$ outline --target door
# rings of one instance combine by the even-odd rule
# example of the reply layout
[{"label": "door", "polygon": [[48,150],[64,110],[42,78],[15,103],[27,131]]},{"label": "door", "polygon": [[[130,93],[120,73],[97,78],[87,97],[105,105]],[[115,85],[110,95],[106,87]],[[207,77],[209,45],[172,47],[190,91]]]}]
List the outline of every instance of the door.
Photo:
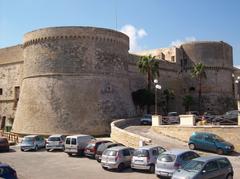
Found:
[{"label": "door", "polygon": [[123,161],[125,165],[126,166],[130,166],[131,162],[131,160],[132,156],[131,158],[132,155],[130,154],[130,150],[128,149],[124,149],[123,151],[122,149]]},{"label": "door", "polygon": [[217,149],[216,145],[212,137],[208,136],[205,136],[204,139],[204,144],[203,149],[206,150],[215,152]]},{"label": "door", "polygon": [[202,172],[202,176],[201,179],[221,179],[221,172],[220,174],[219,169],[217,161],[211,161],[207,163],[204,168]]}]

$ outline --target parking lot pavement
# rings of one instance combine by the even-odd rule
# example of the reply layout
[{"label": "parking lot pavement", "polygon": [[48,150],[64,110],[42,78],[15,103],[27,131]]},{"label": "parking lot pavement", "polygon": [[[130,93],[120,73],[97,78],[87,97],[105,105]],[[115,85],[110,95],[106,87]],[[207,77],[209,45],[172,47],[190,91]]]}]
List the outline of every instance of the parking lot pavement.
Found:
[{"label": "parking lot pavement", "polygon": [[[185,143],[176,139],[171,138],[164,135],[162,135],[158,133],[156,133],[150,130],[151,126],[131,126],[124,129],[127,130],[127,131],[147,137],[151,139],[153,144],[157,144],[166,148],[166,149],[177,148],[185,149],[189,149],[187,143]],[[239,153],[235,153],[231,156],[225,155],[231,162],[233,166],[234,170],[234,179],[240,179],[240,155]],[[200,151],[196,151],[202,155],[217,155],[217,154],[206,152]]]},{"label": "parking lot pavement", "polygon": [[103,170],[100,164],[95,160],[90,159],[83,157],[68,157],[68,155],[63,152],[46,152],[45,150],[41,150],[36,152],[32,151],[26,152],[21,152],[18,146],[11,146],[11,152],[5,153],[0,153],[0,160],[1,162],[10,164],[17,172],[19,179],[109,179],[113,178],[116,179],[137,179],[141,178],[148,179],[156,179],[156,176],[154,174],[150,174],[146,172],[135,172],[130,169],[126,169],[126,170],[120,173],[111,171],[107,171]]}]

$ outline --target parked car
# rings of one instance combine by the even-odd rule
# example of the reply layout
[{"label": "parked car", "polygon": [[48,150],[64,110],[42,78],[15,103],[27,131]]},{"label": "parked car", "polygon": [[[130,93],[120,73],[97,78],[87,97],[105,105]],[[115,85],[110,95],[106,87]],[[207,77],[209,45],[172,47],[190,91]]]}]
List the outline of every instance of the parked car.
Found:
[{"label": "parked car", "polygon": [[159,146],[148,145],[146,146],[140,147],[134,151],[131,163],[131,167],[132,169],[147,170],[151,173],[154,173],[155,169],[155,165],[158,155],[166,151],[165,149]]},{"label": "parked car", "polygon": [[113,147],[108,149],[103,152],[102,157],[101,163],[102,167],[102,168],[107,169],[117,169],[118,171],[122,171],[124,168],[129,167],[130,167],[131,163],[131,160],[133,155],[134,149],[132,148],[127,147],[123,146],[116,146],[118,147]]},{"label": "parked car", "polygon": [[212,133],[202,132],[194,132],[191,136],[188,143],[190,149],[193,150],[197,149],[209,151],[215,152],[221,155],[230,153],[234,151],[234,145],[233,145],[230,143],[225,141],[225,140],[218,136]]},{"label": "parked car", "polygon": [[95,138],[89,135],[80,134],[80,135],[67,136],[65,142],[65,153],[66,153],[70,156],[74,155],[72,154],[78,155],[82,155],[84,154],[84,150],[85,148],[91,140],[95,140]]},{"label": "parked car", "polygon": [[163,123],[166,124],[179,124],[180,122],[180,118],[177,112],[169,112],[167,116],[164,118],[163,119]]},{"label": "parked car", "polygon": [[45,140],[42,136],[36,135],[27,135],[29,136],[25,136],[21,142],[20,147],[21,151],[26,151],[33,150],[37,151],[40,148],[45,148],[45,144],[46,144]]},{"label": "parked car", "polygon": [[171,177],[175,171],[176,170],[180,167],[181,167],[191,160],[195,158],[200,157],[196,152],[187,150],[177,149],[174,149],[164,152],[158,156],[158,157],[155,168],[155,173],[159,178],[162,177]]},{"label": "parked car", "polygon": [[207,156],[209,157],[200,157],[192,160],[181,168],[174,172],[172,179],[209,179],[213,178],[220,179],[233,179],[234,172],[231,164],[227,158],[225,157],[211,156]]},{"label": "parked car", "polygon": [[104,143],[99,146],[96,153],[95,158],[100,164],[102,157],[102,153],[107,149],[113,147],[119,146],[123,146],[124,145],[120,143],[116,143],[108,142],[109,143]]},{"label": "parked car", "polygon": [[11,167],[10,166],[6,164],[0,163],[0,178],[11,179],[16,179],[18,178],[17,175],[16,171]]},{"label": "parked car", "polygon": [[95,156],[98,148],[101,144],[111,142],[107,140],[94,140],[96,141],[92,141],[89,143],[88,144],[85,148],[84,151],[84,155],[88,157],[94,158],[95,160]]},{"label": "parked car", "polygon": [[141,125],[152,125],[152,115],[150,114],[145,114],[140,120]]},{"label": "parked car", "polygon": [[217,117],[213,119],[213,123],[216,123],[222,125],[233,125],[238,124],[238,116],[240,113],[238,110],[231,110],[233,111],[229,111],[222,115],[218,116]]},{"label": "parked car", "polygon": [[60,135],[56,134],[57,135],[53,135],[49,136],[46,142],[46,150],[48,151],[57,149],[62,150],[64,150],[65,149],[64,144],[65,140],[65,136],[64,135]]},{"label": "parked car", "polygon": [[9,150],[9,144],[8,139],[4,137],[0,137],[0,151],[4,152],[8,152]]}]

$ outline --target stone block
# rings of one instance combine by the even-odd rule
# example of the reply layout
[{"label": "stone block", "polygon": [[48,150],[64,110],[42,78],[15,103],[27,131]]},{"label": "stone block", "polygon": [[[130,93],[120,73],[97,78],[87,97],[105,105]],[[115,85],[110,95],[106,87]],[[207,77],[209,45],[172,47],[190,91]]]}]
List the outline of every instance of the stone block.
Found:
[{"label": "stone block", "polygon": [[152,126],[157,126],[162,125],[162,116],[160,115],[152,115]]}]

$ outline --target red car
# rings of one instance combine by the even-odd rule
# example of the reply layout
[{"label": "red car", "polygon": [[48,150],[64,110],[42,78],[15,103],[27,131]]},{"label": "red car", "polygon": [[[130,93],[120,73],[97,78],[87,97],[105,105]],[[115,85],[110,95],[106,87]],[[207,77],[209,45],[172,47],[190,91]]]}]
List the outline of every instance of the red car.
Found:
[{"label": "red car", "polygon": [[97,149],[99,146],[101,144],[110,142],[111,141],[103,140],[94,140],[96,141],[92,141],[85,147],[84,154],[84,155],[88,157],[96,159],[95,158],[95,154],[96,156]]},{"label": "red car", "polygon": [[1,137],[0,138],[0,151],[7,152],[9,151],[9,144],[7,138]]}]

